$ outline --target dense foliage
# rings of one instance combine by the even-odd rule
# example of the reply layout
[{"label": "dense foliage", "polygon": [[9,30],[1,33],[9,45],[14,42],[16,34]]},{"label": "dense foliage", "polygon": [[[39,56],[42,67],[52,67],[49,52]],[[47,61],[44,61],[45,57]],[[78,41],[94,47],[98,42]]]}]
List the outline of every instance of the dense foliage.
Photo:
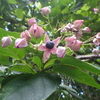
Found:
[{"label": "dense foliage", "polygon": [[[0,0],[0,42],[0,100],[99,100],[100,98],[100,57],[99,52],[100,52],[99,48],[100,42],[100,10],[99,3],[100,5],[100,0]],[[47,14],[42,8],[47,7]]]}]

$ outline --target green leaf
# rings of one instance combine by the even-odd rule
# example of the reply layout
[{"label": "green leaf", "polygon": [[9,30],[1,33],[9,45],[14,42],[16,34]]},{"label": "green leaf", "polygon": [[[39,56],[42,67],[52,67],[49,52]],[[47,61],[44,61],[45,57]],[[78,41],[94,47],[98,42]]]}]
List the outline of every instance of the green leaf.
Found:
[{"label": "green leaf", "polygon": [[23,57],[26,53],[26,52],[25,48],[20,49],[18,48],[14,48],[14,44],[13,46],[11,45],[9,46],[4,48],[0,47],[0,51],[1,55],[6,56],[8,56],[13,57],[18,59],[22,59]]},{"label": "green leaf", "polygon": [[23,9],[19,8],[17,9],[16,10],[15,14],[19,19],[23,19]]},{"label": "green leaf", "polygon": [[61,10],[59,6],[57,6],[51,9],[52,10],[51,15],[54,16],[58,16],[61,12]]},{"label": "green leaf", "polygon": [[46,68],[51,67],[54,63],[56,59],[52,59],[48,61],[44,66],[44,68]]},{"label": "green leaf", "polygon": [[5,31],[4,29],[0,28],[0,39],[5,36],[12,36],[16,38],[19,38],[20,37],[20,33],[16,32]]},{"label": "green leaf", "polygon": [[16,4],[17,3],[16,0],[8,0],[8,2],[12,4]]},{"label": "green leaf", "polygon": [[26,73],[31,73],[32,71],[28,66],[22,65],[15,65],[17,66],[13,66],[8,69],[8,70],[12,71],[16,71]]},{"label": "green leaf", "polygon": [[9,57],[8,56],[4,56],[0,55],[0,64],[5,65],[9,65],[10,61],[9,62]]},{"label": "green leaf", "polygon": [[83,83],[97,88],[100,89],[100,85],[94,81],[94,79],[84,71],[79,69],[79,68],[74,67],[61,64],[57,65],[59,64],[55,65],[54,66],[53,70],[56,72],[61,73],[65,75],[67,75],[77,81],[81,83]]},{"label": "green leaf", "polygon": [[74,8],[73,11],[74,12],[78,10],[83,6],[84,0],[76,0],[76,3]]},{"label": "green leaf", "polygon": [[39,57],[37,56],[36,56],[32,58],[32,61],[37,65],[40,70],[41,70],[42,64],[42,63]]},{"label": "green leaf", "polygon": [[90,72],[92,72],[96,74],[100,74],[100,70],[97,68],[96,68],[88,63],[82,61],[71,56],[68,56],[68,55],[63,59],[59,59],[59,62],[60,60],[62,64],[69,66],[75,67],[86,70]]},{"label": "green leaf", "polygon": [[14,100],[12,99],[17,100],[44,100],[48,97],[56,90],[60,83],[60,78],[57,76],[53,74],[45,73],[41,72],[43,73],[38,73],[34,75],[27,75],[29,74],[23,75],[19,75],[11,80],[11,79],[7,81],[9,82],[5,84],[2,88],[0,92],[0,100]]}]

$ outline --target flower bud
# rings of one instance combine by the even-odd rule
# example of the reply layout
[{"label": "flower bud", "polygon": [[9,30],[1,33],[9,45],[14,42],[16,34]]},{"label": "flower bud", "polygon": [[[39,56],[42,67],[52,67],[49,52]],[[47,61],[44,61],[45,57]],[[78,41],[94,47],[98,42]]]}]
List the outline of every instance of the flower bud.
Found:
[{"label": "flower bud", "polygon": [[99,39],[100,39],[100,31],[98,34],[97,32],[96,38]]},{"label": "flower bud", "polygon": [[100,52],[100,50],[94,48],[92,51],[92,53],[93,53],[98,56]]},{"label": "flower bud", "polygon": [[35,18],[31,18],[28,20],[28,24],[31,25],[36,24],[36,19]]},{"label": "flower bud", "polygon": [[31,26],[29,30],[29,31],[35,38],[39,38],[45,33],[44,29],[36,24],[35,24]]},{"label": "flower bud", "polygon": [[95,8],[93,9],[94,13],[100,12],[99,11],[99,9]]},{"label": "flower bud", "polygon": [[88,27],[86,27],[82,30],[86,33],[91,32],[90,28]]},{"label": "flower bud", "polygon": [[2,47],[4,47],[8,46],[12,43],[12,39],[9,37],[3,37],[1,41],[2,43]]},{"label": "flower bud", "polygon": [[68,47],[69,47],[74,51],[78,51],[80,48],[82,44],[82,42],[78,40],[75,39],[74,36],[72,37],[66,37],[65,39],[67,48]]},{"label": "flower bud", "polygon": [[79,29],[81,29],[79,28],[83,25],[84,21],[85,20],[78,20],[74,21],[73,25],[74,23],[74,28]]},{"label": "flower bud", "polygon": [[100,39],[96,38],[95,39],[94,37],[93,42],[95,46],[99,46],[100,44]]},{"label": "flower bud", "polygon": [[22,32],[20,36],[21,38],[25,38],[28,42],[31,38],[31,36],[28,30],[25,30],[25,32]]},{"label": "flower bud", "polygon": [[79,51],[82,44],[82,42],[78,40],[74,41],[67,47],[69,47],[74,51]]},{"label": "flower bud", "polygon": [[15,43],[15,47],[18,48],[22,48],[28,46],[28,44],[25,38],[19,38],[17,39],[16,39]]},{"label": "flower bud", "polygon": [[64,47],[60,46],[57,48],[56,55],[57,53],[57,57],[62,58],[64,58],[66,54],[66,48]]},{"label": "flower bud", "polygon": [[49,7],[43,7],[41,10],[42,15],[44,16],[48,15],[51,11]]}]

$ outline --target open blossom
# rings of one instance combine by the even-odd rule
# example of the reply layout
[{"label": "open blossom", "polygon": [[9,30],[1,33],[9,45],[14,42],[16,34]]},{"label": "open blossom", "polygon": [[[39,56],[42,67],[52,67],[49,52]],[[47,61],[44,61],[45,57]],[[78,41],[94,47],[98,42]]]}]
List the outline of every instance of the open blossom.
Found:
[{"label": "open blossom", "polygon": [[47,15],[51,12],[50,8],[48,7],[44,7],[40,9],[42,10],[41,11],[42,15],[46,16]]},{"label": "open blossom", "polygon": [[25,38],[28,42],[31,38],[31,36],[28,30],[25,30],[25,32],[22,32],[20,36],[21,38]]},{"label": "open blossom", "polygon": [[78,51],[80,48],[82,44],[83,43],[79,40],[77,40],[73,37],[67,37],[65,38],[66,44],[66,46],[69,47],[74,51]]},{"label": "open blossom", "polygon": [[45,33],[44,29],[36,24],[34,24],[30,27],[29,31],[35,38],[39,38]]},{"label": "open blossom", "polygon": [[28,20],[28,24],[31,25],[36,24],[36,19],[35,18],[31,18]]},{"label": "open blossom", "polygon": [[12,39],[9,37],[4,37],[1,39],[2,47],[4,47],[8,46],[12,43]]},{"label": "open blossom", "polygon": [[91,32],[90,28],[88,27],[86,27],[82,30],[86,33]]},{"label": "open blossom", "polygon": [[15,45],[16,48],[21,48],[29,46],[28,45],[28,44],[25,38],[18,38],[17,40],[16,38]]},{"label": "open blossom", "polygon": [[84,22],[84,20],[75,20],[73,24],[74,26],[74,28],[79,29],[80,29]]},{"label": "open blossom", "polygon": [[66,54],[66,48],[64,47],[60,46],[57,48],[56,55],[57,53],[57,57],[62,58],[64,58]]},{"label": "open blossom", "polygon": [[44,51],[43,58],[44,63],[48,60],[51,54],[52,52],[52,54],[56,54],[57,49],[56,45],[57,46],[61,38],[62,37],[59,37],[56,39],[52,41],[50,41],[50,39],[48,37],[48,35],[46,39],[44,44],[43,42],[43,44],[39,46],[38,50],[43,51]]}]

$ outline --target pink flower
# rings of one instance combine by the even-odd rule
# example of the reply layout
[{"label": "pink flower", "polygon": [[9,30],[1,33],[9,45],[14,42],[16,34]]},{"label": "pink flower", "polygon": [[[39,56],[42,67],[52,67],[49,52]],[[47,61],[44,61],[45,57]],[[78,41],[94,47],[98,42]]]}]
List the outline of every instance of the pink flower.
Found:
[{"label": "pink flower", "polygon": [[100,50],[94,48],[92,51],[92,53],[93,53],[98,56],[100,52]]},{"label": "pink flower", "polygon": [[74,51],[78,51],[80,48],[82,44],[82,42],[78,40],[77,40],[73,37],[67,37],[65,38],[66,44],[66,46],[69,47]]},{"label": "pink flower", "polygon": [[75,33],[76,40],[77,38],[79,41],[80,37],[82,37],[82,31],[80,29],[79,31]]},{"label": "pink flower", "polygon": [[95,46],[99,46],[100,44],[100,39],[96,38],[95,39],[94,37],[93,42]]},{"label": "pink flower", "polygon": [[39,38],[45,33],[44,29],[36,24],[34,24],[30,27],[29,31],[35,38]]},{"label": "pink flower", "polygon": [[66,48],[61,46],[60,45],[57,49],[56,53],[57,55],[57,57],[62,58],[60,57],[64,58],[66,54]]},{"label": "pink flower", "polygon": [[86,27],[82,30],[86,33],[91,32],[90,28],[88,27]]},{"label": "pink flower", "polygon": [[25,38],[28,42],[31,38],[31,36],[28,30],[25,30],[25,32],[22,32],[20,36],[21,38]]},{"label": "pink flower", "polygon": [[38,50],[43,51],[44,51],[43,58],[44,64],[49,58],[51,53],[54,54],[56,54],[57,49],[56,46],[58,45],[61,38],[62,37],[59,37],[56,39],[52,41],[50,41],[50,38],[49,40],[48,35],[45,41],[45,43],[43,43],[43,44],[39,46]]},{"label": "pink flower", "polygon": [[36,19],[35,18],[31,18],[28,20],[28,24],[31,25],[36,24]]},{"label": "pink flower", "polygon": [[73,27],[73,24],[69,23],[64,27],[69,31],[72,31]]},{"label": "pink flower", "polygon": [[43,16],[44,16],[48,15],[51,11],[49,7],[43,7],[42,9],[41,7],[41,12]]},{"label": "pink flower", "polygon": [[74,28],[79,29],[80,29],[84,22],[84,20],[75,20],[73,24],[74,26]]},{"label": "pink flower", "polygon": [[98,34],[97,32],[96,38],[99,39],[100,39],[100,31]]},{"label": "pink flower", "polygon": [[28,46],[28,44],[25,38],[19,38],[17,39],[16,39],[15,43],[15,47],[18,48],[22,48]]},{"label": "pink flower", "polygon": [[93,9],[94,13],[100,12],[99,11],[99,9],[95,8]]},{"label": "pink flower", "polygon": [[2,43],[2,47],[4,47],[8,46],[12,43],[12,39],[9,37],[3,37],[1,41]]}]

